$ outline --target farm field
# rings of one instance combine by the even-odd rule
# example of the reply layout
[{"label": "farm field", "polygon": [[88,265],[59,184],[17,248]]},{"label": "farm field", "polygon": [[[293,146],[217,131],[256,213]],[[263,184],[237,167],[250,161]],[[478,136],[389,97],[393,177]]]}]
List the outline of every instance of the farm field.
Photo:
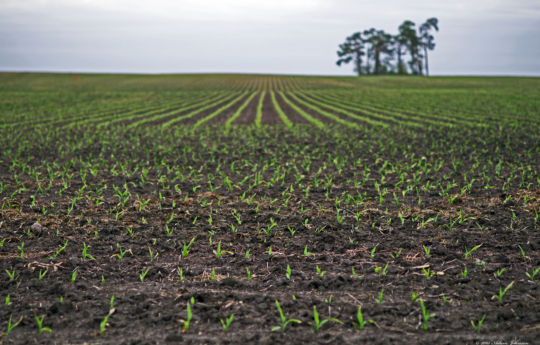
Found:
[{"label": "farm field", "polygon": [[0,344],[390,344],[415,343],[444,344],[494,342],[535,344],[540,338],[540,78],[451,77],[317,77],[245,75],[95,75],[0,73]]}]

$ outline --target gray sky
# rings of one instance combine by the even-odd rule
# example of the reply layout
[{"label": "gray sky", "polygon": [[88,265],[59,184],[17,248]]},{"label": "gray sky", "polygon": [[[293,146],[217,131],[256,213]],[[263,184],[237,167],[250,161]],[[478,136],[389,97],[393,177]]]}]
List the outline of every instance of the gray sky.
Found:
[{"label": "gray sky", "polygon": [[146,1],[126,0],[0,0],[0,70],[39,71],[170,73],[219,72],[309,74],[353,75],[352,65],[335,66],[337,46],[351,33],[373,27],[395,33],[403,20],[410,19],[420,24],[431,16],[439,19],[440,31],[435,34],[436,49],[429,54],[431,74],[540,75],[540,0],[388,0],[384,1],[346,0],[161,0]]}]

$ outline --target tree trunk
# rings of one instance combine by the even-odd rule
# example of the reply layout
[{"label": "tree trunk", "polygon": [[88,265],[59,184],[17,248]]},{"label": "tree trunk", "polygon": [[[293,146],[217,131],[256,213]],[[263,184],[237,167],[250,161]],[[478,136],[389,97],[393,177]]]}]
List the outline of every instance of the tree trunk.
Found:
[{"label": "tree trunk", "polygon": [[402,68],[401,51],[401,45],[398,45],[398,52],[397,50],[398,56],[398,61],[397,72],[398,74],[402,74]]},{"label": "tree trunk", "polygon": [[380,75],[380,52],[377,50],[376,50],[374,55],[375,63],[374,70],[374,74],[378,75],[379,73]]},{"label": "tree trunk", "polygon": [[424,49],[425,55],[424,53],[425,58],[425,62],[426,76],[429,76],[428,59],[428,56],[427,49],[424,45]]},{"label": "tree trunk", "polygon": [[362,75],[362,69],[361,71],[362,66],[362,62],[360,52],[359,52],[356,57],[355,62],[357,73],[358,76]]}]

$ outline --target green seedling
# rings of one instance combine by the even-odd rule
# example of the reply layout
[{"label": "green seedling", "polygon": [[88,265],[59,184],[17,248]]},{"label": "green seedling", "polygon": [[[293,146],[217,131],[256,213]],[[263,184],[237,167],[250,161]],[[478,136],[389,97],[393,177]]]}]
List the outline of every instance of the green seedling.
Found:
[{"label": "green seedling", "polygon": [[429,319],[430,319],[436,315],[433,313],[429,313],[426,308],[422,299],[419,300],[419,301],[421,308],[423,320],[423,324],[422,329],[425,331],[429,330],[428,329],[428,323]]},{"label": "green seedling", "polygon": [[252,278],[252,274],[248,267],[246,267],[247,276],[248,280],[251,280]]},{"label": "green seedling", "polygon": [[89,246],[87,246],[85,242],[83,242],[83,246],[82,257],[84,261],[86,259],[95,260],[95,258],[87,252]]},{"label": "green seedling", "polygon": [[182,257],[183,259],[187,257],[189,253],[189,249],[192,244],[194,243],[195,239],[195,237],[193,237],[190,241],[190,242],[186,244],[186,243],[183,244]]},{"label": "green seedling", "polygon": [[475,322],[472,320],[470,320],[470,322],[472,326],[476,331],[479,335],[483,323],[486,317],[486,314],[484,313],[481,319],[480,319],[476,322]]},{"label": "green seedling", "polygon": [[38,328],[38,330],[40,334],[44,332],[51,333],[52,330],[51,329],[47,327],[43,327],[43,322],[45,315],[43,315],[40,317],[39,317],[35,314],[34,313],[34,318],[37,324]]},{"label": "green seedling", "polygon": [[418,299],[419,295],[418,293],[414,292],[412,292],[411,295],[411,299],[413,303],[416,303]]},{"label": "green seedling", "polygon": [[500,278],[503,273],[505,270],[505,268],[499,268],[501,269],[496,269],[498,270],[494,273],[495,277]]},{"label": "green seedling", "polygon": [[155,254],[150,247],[148,247],[150,259],[151,263],[159,254],[156,250]]},{"label": "green seedling", "polygon": [[277,331],[282,330],[280,331],[284,332],[287,325],[291,323],[301,324],[301,321],[297,319],[287,319],[283,312],[278,300],[274,300],[279,313],[280,314],[281,324],[280,326],[276,326],[271,329],[273,331]]},{"label": "green seedling", "polygon": [[[188,302],[186,308],[187,316],[186,320],[183,321],[182,333],[184,333],[188,332],[192,318],[192,316],[193,316],[190,302]],[[193,302],[193,299],[192,300]]]},{"label": "green seedling", "polygon": [[16,247],[19,249],[20,253],[19,255],[20,259],[23,259],[24,257],[24,242],[20,242],[22,243],[18,246]]},{"label": "green seedling", "polygon": [[72,273],[71,279],[71,283],[74,283],[77,277],[78,273],[77,269],[75,269]]},{"label": "green seedling", "polygon": [[218,259],[220,259],[223,255],[227,253],[229,254],[233,254],[232,252],[224,250],[221,249],[221,240],[220,242],[219,240],[218,245],[216,250],[213,250],[213,252]]},{"label": "green seedling", "polygon": [[68,240],[66,240],[64,244],[58,249],[56,253],[49,257],[49,259],[56,259],[57,256],[63,251],[64,251],[67,246],[68,242]]},{"label": "green seedling", "polygon": [[6,272],[10,279],[10,281],[13,281],[19,278],[18,274],[17,276],[14,269],[11,271],[10,271],[6,269],[5,268],[5,272]]},{"label": "green seedling", "polygon": [[5,305],[7,306],[11,305],[11,299],[9,294],[8,294],[5,299]]},{"label": "green seedling", "polygon": [[179,277],[181,283],[182,282],[184,281],[183,269],[182,268],[178,266],[177,269],[177,273]]},{"label": "green seedling", "polygon": [[382,303],[383,296],[384,290],[384,288],[380,290],[378,296],[377,303],[380,304]]},{"label": "green seedling", "polygon": [[147,269],[142,271],[139,276],[141,282],[144,282],[145,278],[148,273],[150,269],[151,268],[147,268]]},{"label": "green seedling", "polygon": [[44,271],[40,270],[39,273],[38,279],[41,280],[44,278],[48,271],[48,269],[47,269]]},{"label": "green seedling", "polygon": [[383,267],[376,267],[375,270],[376,273],[382,276],[386,276],[388,272],[388,269],[389,263],[387,262],[383,269]]},{"label": "green seedling", "polygon": [[471,254],[482,246],[482,244],[475,246],[469,250],[465,249],[466,251],[465,255],[465,259],[468,259]]},{"label": "green seedling", "polygon": [[514,281],[511,282],[511,283],[507,285],[504,289],[502,289],[502,285],[499,289],[499,293],[500,294],[492,296],[495,298],[500,302],[502,302],[503,298],[508,291],[513,287]]},{"label": "green seedling", "polygon": [[6,331],[5,334],[6,337],[9,336],[9,335],[13,330],[15,328],[19,325],[23,318],[22,315],[17,322],[13,323],[12,322],[12,314],[10,314],[8,321],[8,326]]},{"label": "green seedling", "polygon": [[423,272],[426,278],[428,279],[432,278],[435,274],[436,273],[429,268],[422,267]]},{"label": "green seedling", "polygon": [[308,247],[309,246],[305,245],[304,252],[304,256],[310,257],[308,256],[314,256],[314,254],[308,251]]},{"label": "green seedling", "polygon": [[129,252],[131,255],[132,253],[131,249],[125,250],[123,250],[119,243],[116,243],[116,247],[119,249],[119,253],[117,254],[112,255],[111,257],[116,257],[118,258],[121,263],[123,259],[125,254]]},{"label": "green seedling", "polygon": [[317,264],[316,266],[316,270],[319,277],[322,278],[326,272],[326,271],[321,270],[319,266]]},{"label": "green seedling", "polygon": [[463,278],[466,278],[468,274],[468,270],[466,265],[463,270],[464,271],[460,271],[462,272],[460,273]]},{"label": "green seedling", "polygon": [[354,322],[353,320],[353,324],[356,329],[360,331],[365,327],[367,323],[374,323],[374,321],[372,319],[364,320],[361,307],[358,307],[357,312],[357,322]]},{"label": "green seedling", "polygon": [[517,246],[519,247],[522,257],[526,260],[530,259],[526,254],[523,248],[519,245]]},{"label": "green seedling", "polygon": [[224,320],[225,319],[220,319],[220,321],[224,330],[224,331],[228,331],[229,328],[234,318],[234,314],[232,314]]},{"label": "green seedling", "polygon": [[290,280],[292,272],[291,267],[290,268],[289,264],[287,264],[286,273],[287,280],[288,279]]},{"label": "green seedling", "polygon": [[425,254],[427,258],[430,258],[430,255],[431,247],[426,247],[424,244],[423,247]]},{"label": "green seedling", "polygon": [[313,306],[313,312],[314,322],[310,323],[316,332],[318,332],[321,327],[325,324],[330,321],[335,322],[342,324],[343,324],[341,321],[335,318],[329,318],[321,320],[317,311],[316,306]]},{"label": "green seedling", "polygon": [[534,281],[535,277],[540,271],[540,267],[538,267],[535,269],[530,273],[526,272],[526,276],[532,281]]},{"label": "green seedling", "polygon": [[376,245],[371,249],[370,254],[370,259],[372,259],[373,260],[375,255],[376,249],[377,248],[379,244]]}]

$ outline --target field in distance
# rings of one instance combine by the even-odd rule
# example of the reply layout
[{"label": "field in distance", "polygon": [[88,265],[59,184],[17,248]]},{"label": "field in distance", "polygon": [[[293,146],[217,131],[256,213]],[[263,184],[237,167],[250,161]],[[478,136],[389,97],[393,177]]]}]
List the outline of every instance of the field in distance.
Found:
[{"label": "field in distance", "polygon": [[477,77],[327,77],[244,75],[119,75],[0,73],[0,288],[3,305],[0,309],[1,343],[229,344],[466,343],[503,341],[533,344],[540,335],[540,243],[538,233],[540,205],[540,78]]}]

